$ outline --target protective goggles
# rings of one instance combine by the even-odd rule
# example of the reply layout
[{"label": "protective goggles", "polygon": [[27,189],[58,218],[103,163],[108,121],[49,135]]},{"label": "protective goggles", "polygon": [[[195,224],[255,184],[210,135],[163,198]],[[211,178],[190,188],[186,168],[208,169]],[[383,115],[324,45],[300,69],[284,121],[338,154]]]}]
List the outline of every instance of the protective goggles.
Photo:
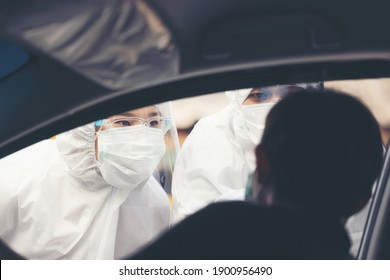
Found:
[{"label": "protective goggles", "polygon": [[120,117],[116,118],[114,117],[110,119],[105,119],[99,120],[95,122],[95,127],[102,129],[108,129],[124,127],[141,126],[141,125],[153,128],[158,128],[164,130],[164,131],[168,130],[171,124],[171,119],[160,117],[155,117],[147,119],[140,118],[136,117]]},{"label": "protective goggles", "polygon": [[286,96],[287,94],[307,89],[316,89],[320,90],[323,89],[323,85],[321,81],[320,83],[302,83],[298,84],[278,85],[273,86],[265,87],[254,88],[247,98],[251,99],[259,103],[263,103],[272,102],[276,100],[279,100]]}]

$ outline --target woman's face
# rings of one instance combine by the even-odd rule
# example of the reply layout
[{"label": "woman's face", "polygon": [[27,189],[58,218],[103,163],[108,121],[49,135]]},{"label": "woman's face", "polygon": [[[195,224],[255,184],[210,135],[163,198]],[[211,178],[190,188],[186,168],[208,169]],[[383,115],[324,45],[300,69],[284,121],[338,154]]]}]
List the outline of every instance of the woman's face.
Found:
[{"label": "woman's face", "polygon": [[[159,125],[158,118],[161,117],[161,113],[156,106],[147,106],[140,108],[136,109],[127,111],[120,114],[114,115],[108,118],[108,124],[104,124],[100,127],[96,127],[96,131],[102,130],[113,129],[117,127],[130,126],[138,125],[142,125],[147,122],[149,126],[158,128]],[[95,154],[97,160],[98,150],[98,137],[96,137],[95,144]]]}]

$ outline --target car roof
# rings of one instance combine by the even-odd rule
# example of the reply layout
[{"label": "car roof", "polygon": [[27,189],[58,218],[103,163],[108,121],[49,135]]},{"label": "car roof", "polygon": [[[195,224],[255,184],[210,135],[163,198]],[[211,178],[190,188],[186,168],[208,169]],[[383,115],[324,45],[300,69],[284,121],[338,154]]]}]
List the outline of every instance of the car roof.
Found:
[{"label": "car roof", "polygon": [[[165,29],[150,33],[147,46],[155,42],[163,42],[161,33],[168,34],[170,44],[145,57],[139,56],[149,67],[132,81],[133,76],[117,87],[108,85],[101,79],[94,78],[94,70],[79,71],[86,65],[70,62],[69,52],[58,52],[62,48],[69,51],[66,44],[46,47],[32,39],[45,33],[55,37],[57,30],[50,31],[51,23],[65,22],[70,29],[94,8],[98,12],[87,20],[100,22],[108,2],[114,3],[110,11],[112,17],[123,15],[122,1],[53,0],[49,1],[23,0],[15,1],[5,0],[0,3],[0,38],[29,53],[29,60],[0,79],[0,116],[2,127],[0,131],[0,157],[42,139],[105,115],[153,103],[234,88],[289,82],[316,81],[332,79],[382,77],[389,76],[390,34],[390,2],[383,0],[362,1],[346,0],[313,1],[307,0],[278,0],[274,1],[260,0],[196,0],[158,0],[134,1],[141,12],[134,22],[128,22],[131,27],[150,15],[140,3],[145,3],[153,16],[150,25],[163,24]],[[95,31],[85,25],[69,37],[71,46],[83,46],[77,34],[98,34],[96,44],[90,47],[91,62],[101,54],[93,52],[100,43],[110,44],[125,34],[126,30],[116,36],[115,29],[99,29]],[[142,48],[130,42],[127,49]],[[110,63],[108,68],[115,68],[115,63]],[[45,28],[36,29],[40,22]]]}]

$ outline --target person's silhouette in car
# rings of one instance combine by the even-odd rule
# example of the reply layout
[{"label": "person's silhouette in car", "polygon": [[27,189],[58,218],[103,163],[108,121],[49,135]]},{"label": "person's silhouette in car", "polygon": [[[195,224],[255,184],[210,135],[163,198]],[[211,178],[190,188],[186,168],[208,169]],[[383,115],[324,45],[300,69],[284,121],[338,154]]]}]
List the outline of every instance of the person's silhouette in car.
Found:
[{"label": "person's silhouette in car", "polygon": [[252,202],[228,202],[211,205],[189,217],[153,244],[131,258],[138,259],[343,259],[350,258],[349,253],[350,242],[343,225],[346,218],[360,210],[367,202],[371,195],[371,188],[382,167],[382,146],[378,124],[368,109],[355,99],[346,95],[330,91],[321,92],[311,91],[304,91],[289,95],[272,108],[266,120],[266,125],[260,145],[256,147],[257,166],[251,198]]}]

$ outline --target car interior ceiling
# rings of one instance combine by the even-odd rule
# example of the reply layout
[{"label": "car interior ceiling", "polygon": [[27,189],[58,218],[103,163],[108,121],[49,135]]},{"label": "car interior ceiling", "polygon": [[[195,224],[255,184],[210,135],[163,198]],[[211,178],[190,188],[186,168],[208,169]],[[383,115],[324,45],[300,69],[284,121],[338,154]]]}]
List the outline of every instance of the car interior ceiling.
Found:
[{"label": "car interior ceiling", "polygon": [[[390,8],[388,1],[359,1],[355,2],[331,0],[324,2],[305,0],[291,1],[285,0],[273,1],[259,0],[230,1],[218,0],[212,2],[205,0],[200,1],[162,0],[148,0],[147,2],[156,10],[172,32],[181,50],[181,71],[185,73],[217,66],[227,66],[231,64],[262,59],[288,57],[304,55],[347,53],[371,50],[388,50],[389,38],[382,34],[388,34],[387,14]],[[368,15],[376,15],[367,20],[363,20]],[[366,32],[371,36],[360,36]]]}]

